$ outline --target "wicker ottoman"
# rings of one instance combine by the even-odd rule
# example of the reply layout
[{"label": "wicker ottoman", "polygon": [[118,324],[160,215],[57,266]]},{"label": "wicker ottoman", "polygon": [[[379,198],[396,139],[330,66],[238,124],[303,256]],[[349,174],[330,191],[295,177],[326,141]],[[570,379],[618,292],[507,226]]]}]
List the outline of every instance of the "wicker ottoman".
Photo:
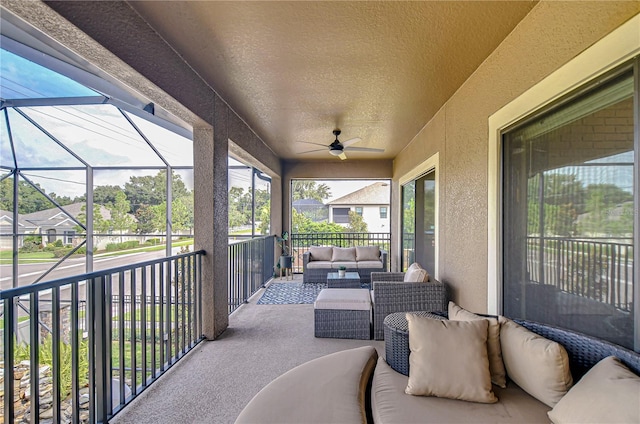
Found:
[{"label": "wicker ottoman", "polygon": [[[410,355],[408,328],[408,323],[406,319],[406,312],[399,312],[387,315],[384,320],[384,334],[386,361],[396,372],[409,376],[409,353]],[[427,312],[421,311],[412,313],[418,315],[435,319],[446,319],[441,316]]]},{"label": "wicker ottoman", "polygon": [[371,302],[369,290],[363,289],[324,289],[319,293],[314,305],[314,317],[315,337],[328,338],[371,339]]}]

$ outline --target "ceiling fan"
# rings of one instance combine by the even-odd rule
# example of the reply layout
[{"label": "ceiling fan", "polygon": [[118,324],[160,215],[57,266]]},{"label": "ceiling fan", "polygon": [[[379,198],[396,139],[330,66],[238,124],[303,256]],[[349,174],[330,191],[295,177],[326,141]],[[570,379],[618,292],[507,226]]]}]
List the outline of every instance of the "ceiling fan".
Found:
[{"label": "ceiling fan", "polygon": [[384,149],[369,148],[361,147],[352,147],[350,146],[362,140],[360,138],[356,137],[343,142],[338,141],[338,137],[341,133],[341,129],[336,129],[332,131],[335,136],[335,140],[328,146],[322,144],[302,141],[298,141],[302,143],[315,145],[324,147],[321,149],[316,149],[298,153],[303,154],[326,150],[328,148],[330,154],[338,157],[343,160],[347,159],[345,152],[348,151],[373,152],[384,152]]}]

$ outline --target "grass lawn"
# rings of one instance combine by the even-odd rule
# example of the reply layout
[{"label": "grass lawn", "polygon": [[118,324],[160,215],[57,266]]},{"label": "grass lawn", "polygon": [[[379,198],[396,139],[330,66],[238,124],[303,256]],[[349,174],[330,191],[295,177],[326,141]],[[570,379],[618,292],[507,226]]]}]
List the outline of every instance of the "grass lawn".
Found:
[{"label": "grass lawn", "polygon": [[[39,251],[41,252],[23,253],[19,253],[18,258],[18,263],[23,264],[38,262],[55,262],[60,259],[54,256],[53,252],[47,251]],[[165,245],[147,246],[143,245],[135,248],[106,253],[94,252],[94,256],[109,257],[130,254],[136,252],[148,252],[165,250]],[[0,264],[5,265],[12,263],[13,255],[12,251],[5,250],[0,252]],[[172,247],[181,247],[191,245],[193,245],[193,239],[186,239],[172,242]],[[83,255],[76,255],[79,257]]]}]

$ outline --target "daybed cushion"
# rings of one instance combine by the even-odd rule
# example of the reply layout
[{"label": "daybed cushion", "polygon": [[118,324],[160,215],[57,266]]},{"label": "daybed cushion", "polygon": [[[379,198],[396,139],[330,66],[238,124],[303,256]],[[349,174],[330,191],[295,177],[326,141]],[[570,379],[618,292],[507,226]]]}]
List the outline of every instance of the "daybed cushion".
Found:
[{"label": "daybed cushion", "polygon": [[405,393],[413,395],[432,396],[486,403],[498,402],[492,390],[487,349],[488,320],[460,321],[438,320],[407,313],[406,317],[408,322],[410,354],[409,359],[409,378]]},{"label": "daybed cushion", "polygon": [[331,260],[334,262],[339,261],[356,262],[356,251],[354,247],[345,248],[333,247],[333,252]]},{"label": "daybed cushion", "polygon": [[433,397],[425,397],[411,396],[404,393],[404,389],[409,381],[407,377],[393,370],[381,357],[374,373],[371,393],[372,401],[373,421],[378,424],[419,423],[539,423],[548,422],[547,412],[549,408],[528,394],[511,382],[507,385],[506,389],[494,387],[495,393],[499,399],[498,403],[487,404]]},{"label": "daybed cushion", "polygon": [[500,337],[503,360],[509,378],[534,397],[549,406],[553,408],[572,386],[573,381],[569,366],[569,360],[566,350],[558,343],[544,338],[500,315],[499,320],[501,326]]},{"label": "daybed cushion", "polygon": [[332,261],[333,247],[312,246],[309,248],[310,256],[312,261]]},{"label": "daybed cushion", "polygon": [[363,261],[380,261],[380,251],[379,246],[356,246],[356,258],[358,262]]},{"label": "daybed cushion", "polygon": [[366,408],[366,389],[378,357],[376,350],[370,346],[358,348],[342,351],[315,359],[299,366],[278,377],[261,390],[249,403],[236,419],[236,424],[245,423],[367,423]]},{"label": "daybed cushion", "polygon": [[640,423],[640,378],[631,371],[615,357],[611,356],[600,361],[564,396],[548,414],[554,424],[574,423]]},{"label": "daybed cushion", "polygon": [[500,342],[500,325],[497,318],[484,317],[477,315],[462,308],[450,300],[448,307],[448,316],[450,320],[461,321],[466,321],[484,319],[489,322],[488,332],[487,347],[491,377],[493,383],[501,387],[506,387],[506,373],[502,357]]}]

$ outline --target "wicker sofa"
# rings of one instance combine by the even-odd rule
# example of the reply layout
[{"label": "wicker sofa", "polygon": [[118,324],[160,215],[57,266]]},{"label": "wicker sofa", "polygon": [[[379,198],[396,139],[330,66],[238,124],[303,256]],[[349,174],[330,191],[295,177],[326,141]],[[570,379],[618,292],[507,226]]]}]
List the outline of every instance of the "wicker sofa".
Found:
[{"label": "wicker sofa", "polygon": [[[377,423],[381,424],[406,422],[435,423],[485,422],[500,423],[549,422],[547,414],[551,408],[538,400],[510,381],[504,389],[493,386],[499,399],[498,403],[486,404],[436,397],[405,395],[408,377],[393,370],[373,347],[367,346],[343,351],[322,357],[299,366],[282,375],[264,388],[251,400],[238,417],[236,423]],[[522,326],[546,338],[557,342],[565,348],[568,355],[570,370],[575,382],[591,368],[607,356],[615,356],[635,374],[640,374],[640,354],[598,339],[570,331],[528,321],[516,321]],[[605,410],[617,410],[616,405],[606,405]]]},{"label": "wicker sofa", "polygon": [[347,272],[359,272],[361,283],[371,283],[371,272],[385,272],[387,269],[387,252],[377,246],[360,246],[344,248],[329,246],[312,246],[308,251],[303,254],[303,283],[315,283],[326,282],[328,272],[337,272],[340,267],[344,266]]},{"label": "wicker sofa", "polygon": [[404,282],[405,272],[371,272],[371,278],[373,309],[373,331],[375,340],[384,340],[384,318],[391,313],[407,311],[446,311],[449,298],[448,292],[445,284],[430,277],[429,281],[416,283]]}]

